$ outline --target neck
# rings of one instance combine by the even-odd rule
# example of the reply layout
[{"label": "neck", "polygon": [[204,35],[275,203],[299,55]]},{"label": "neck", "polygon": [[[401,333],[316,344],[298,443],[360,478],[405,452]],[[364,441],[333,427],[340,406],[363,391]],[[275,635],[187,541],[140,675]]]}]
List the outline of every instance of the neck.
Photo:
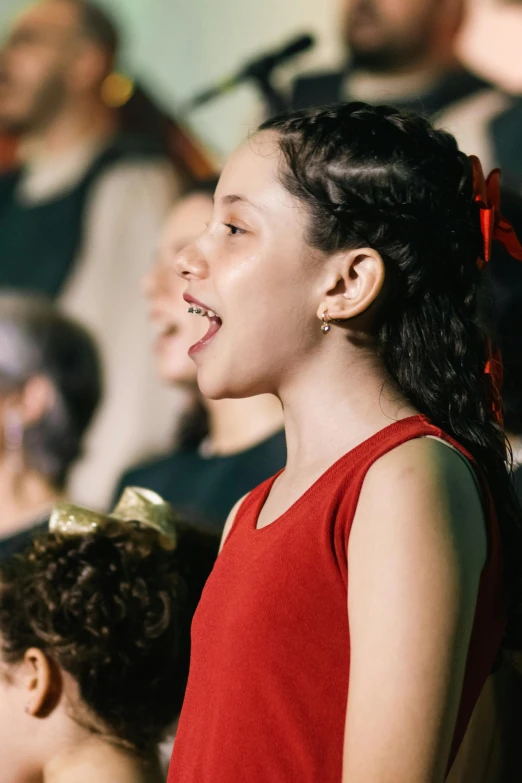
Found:
[{"label": "neck", "polygon": [[210,446],[212,453],[224,455],[243,451],[266,439],[283,427],[283,414],[279,400],[272,395],[265,394],[242,399],[228,399],[216,401],[204,400],[209,413],[210,425]]},{"label": "neck", "polygon": [[45,766],[43,772],[43,783],[77,783],[112,783],[116,780],[120,783],[161,783],[162,777],[158,759],[154,757],[144,758],[109,742],[100,735],[90,735],[74,743],[68,743],[67,748],[54,755]]},{"label": "neck", "polygon": [[23,162],[28,163],[63,154],[80,145],[87,144],[102,144],[112,136],[117,130],[117,122],[115,113],[98,100],[90,100],[68,109],[55,117],[52,123],[44,128],[26,134],[22,139],[20,151],[20,157]]},{"label": "neck", "polygon": [[60,492],[38,473],[28,470],[19,470],[12,465],[8,457],[4,457],[0,462],[0,496],[2,500],[0,507],[0,538],[17,532],[31,525],[37,517],[52,507],[60,497]]},{"label": "neck", "polygon": [[440,78],[450,64],[443,65],[439,62],[430,61],[423,64],[396,70],[392,72],[388,71],[383,73],[357,68],[350,75],[350,95],[355,99],[371,102],[382,101],[385,94],[387,100],[404,99],[427,92]]},{"label": "neck", "polygon": [[374,351],[361,348],[346,353],[345,336],[339,333],[338,348],[333,339],[328,350],[300,372],[293,375],[291,383],[280,390],[284,411],[288,455],[287,470],[292,473],[320,469],[333,463],[344,454],[377,432],[395,421],[418,413],[409,404],[394,385]]}]

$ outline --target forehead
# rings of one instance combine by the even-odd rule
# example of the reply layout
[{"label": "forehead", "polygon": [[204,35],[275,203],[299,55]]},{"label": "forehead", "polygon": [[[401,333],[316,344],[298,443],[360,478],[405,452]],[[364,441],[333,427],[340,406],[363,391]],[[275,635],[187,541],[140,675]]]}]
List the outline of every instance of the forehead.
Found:
[{"label": "forehead", "polygon": [[79,11],[74,3],[65,2],[64,0],[46,0],[43,2],[35,4],[20,13],[15,19],[12,29],[15,30],[26,29],[50,31],[58,33],[67,33],[78,30],[79,24]]},{"label": "forehead", "polygon": [[282,160],[279,148],[277,135],[272,131],[258,132],[240,146],[231,156],[224,167],[215,195],[215,201],[218,205],[223,198],[237,197],[250,201],[262,208],[269,208],[278,204],[282,207],[295,207],[295,200],[282,185],[279,180],[279,173]]},{"label": "forehead", "polygon": [[207,223],[211,220],[213,208],[212,196],[202,193],[194,193],[184,198],[173,207],[164,225],[162,236],[162,244],[175,242],[180,238],[187,241],[191,241],[204,231]]},{"label": "forehead", "polygon": [[173,230],[179,227],[182,227],[188,223],[205,223],[211,218],[213,202],[211,194],[199,193],[194,193],[187,196],[180,201],[173,207],[167,220],[167,226]]}]

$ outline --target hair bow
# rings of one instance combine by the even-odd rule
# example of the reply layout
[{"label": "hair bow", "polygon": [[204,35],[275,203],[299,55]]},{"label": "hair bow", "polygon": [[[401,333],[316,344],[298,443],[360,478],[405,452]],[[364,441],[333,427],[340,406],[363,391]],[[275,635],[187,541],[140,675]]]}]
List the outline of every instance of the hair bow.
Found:
[{"label": "hair bow", "polygon": [[134,521],[155,529],[170,542],[169,548],[175,548],[177,537],[176,522],[174,513],[170,505],[159,495],[151,490],[135,487],[128,487],[124,491],[117,505],[110,514],[103,514],[65,502],[58,503],[52,511],[49,523],[49,532],[70,536],[81,536],[100,530],[112,521],[126,522]]},{"label": "hair bow", "polygon": [[522,261],[522,247],[511,224],[500,212],[500,169],[496,168],[485,178],[480,160],[472,154],[469,158],[472,166],[474,199],[480,210],[480,221],[484,244],[483,256],[477,262],[481,270],[490,261],[491,257],[492,242],[497,241],[501,243],[509,254],[517,260]]},{"label": "hair bow", "polygon": [[501,351],[498,347],[494,349],[490,337],[487,340],[487,352],[488,358],[484,370],[484,375],[488,382],[488,393],[490,406],[494,419],[501,428],[504,424],[502,398],[502,391],[504,370]]},{"label": "hair bow", "polygon": [[[522,247],[511,224],[500,212],[500,169],[496,168],[485,178],[480,160],[472,154],[469,158],[472,166],[474,199],[480,210],[480,222],[484,245],[483,255],[476,261],[481,270],[491,260],[492,241],[499,241],[513,258],[522,261]],[[493,417],[499,425],[503,427],[502,393],[503,373],[503,366],[501,353],[498,347],[494,349],[489,337],[487,343],[487,359],[484,371],[485,377],[488,381],[488,389]]]}]

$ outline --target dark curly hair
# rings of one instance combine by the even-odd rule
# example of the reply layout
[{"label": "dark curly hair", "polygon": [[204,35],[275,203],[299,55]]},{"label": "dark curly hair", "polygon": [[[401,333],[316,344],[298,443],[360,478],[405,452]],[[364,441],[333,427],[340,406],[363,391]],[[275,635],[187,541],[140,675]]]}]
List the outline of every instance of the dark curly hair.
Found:
[{"label": "dark curly hair", "polygon": [[453,135],[433,128],[428,121],[387,106],[372,107],[360,102],[302,111],[269,120],[259,128],[276,132],[282,156],[280,179],[286,189],[304,204],[309,214],[307,242],[324,253],[369,246],[381,253],[386,269],[384,296],[375,311],[374,328],[377,349],[390,376],[413,406],[467,448],[487,476],[502,530],[511,607],[506,646],[519,647],[522,642],[522,518],[511,484],[506,440],[492,413],[491,394],[483,374],[487,355],[487,336],[478,316],[480,273],[476,262],[483,249],[478,210],[474,202],[472,169],[469,158],[459,150]]},{"label": "dark curly hair", "polygon": [[[189,631],[192,614],[217,552],[217,538],[182,527],[177,547],[174,552],[156,530],[133,523],[113,521],[103,529],[84,536],[64,536],[49,534],[37,538],[24,553],[0,564],[0,647],[2,658],[7,664],[15,664],[22,660],[27,648],[37,647],[77,681],[82,700],[90,715],[88,726],[139,752],[151,752],[179,715],[188,673]],[[83,715],[74,715],[79,722],[85,722]]]}]

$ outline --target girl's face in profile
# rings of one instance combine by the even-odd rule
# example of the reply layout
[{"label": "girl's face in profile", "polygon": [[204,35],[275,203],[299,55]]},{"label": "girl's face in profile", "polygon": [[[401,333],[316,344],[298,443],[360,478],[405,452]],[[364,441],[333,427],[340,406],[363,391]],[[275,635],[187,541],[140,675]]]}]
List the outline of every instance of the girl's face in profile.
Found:
[{"label": "girl's face in profile", "polygon": [[212,197],[204,193],[194,193],[181,200],[175,205],[166,221],[160,240],[157,262],[145,278],[145,289],[149,304],[149,317],[157,332],[155,349],[160,377],[169,384],[196,384],[196,368],[188,353],[189,347],[204,335],[206,329],[202,321],[190,317],[187,312],[187,306],[183,299],[184,284],[175,272],[174,261],[176,255],[184,246],[198,238],[204,231],[212,216]]},{"label": "girl's face in profile", "polygon": [[278,392],[285,383],[319,347],[324,339],[317,316],[321,293],[319,283],[325,259],[305,243],[307,216],[300,202],[293,198],[279,182],[280,154],[274,132],[260,132],[236,151],[226,165],[216,191],[212,219],[204,234],[178,254],[176,265],[178,273],[188,284],[185,294],[188,305],[198,307],[209,322],[207,335],[192,347],[191,354],[198,369],[198,383],[203,394],[211,398],[242,397],[268,392]]}]

